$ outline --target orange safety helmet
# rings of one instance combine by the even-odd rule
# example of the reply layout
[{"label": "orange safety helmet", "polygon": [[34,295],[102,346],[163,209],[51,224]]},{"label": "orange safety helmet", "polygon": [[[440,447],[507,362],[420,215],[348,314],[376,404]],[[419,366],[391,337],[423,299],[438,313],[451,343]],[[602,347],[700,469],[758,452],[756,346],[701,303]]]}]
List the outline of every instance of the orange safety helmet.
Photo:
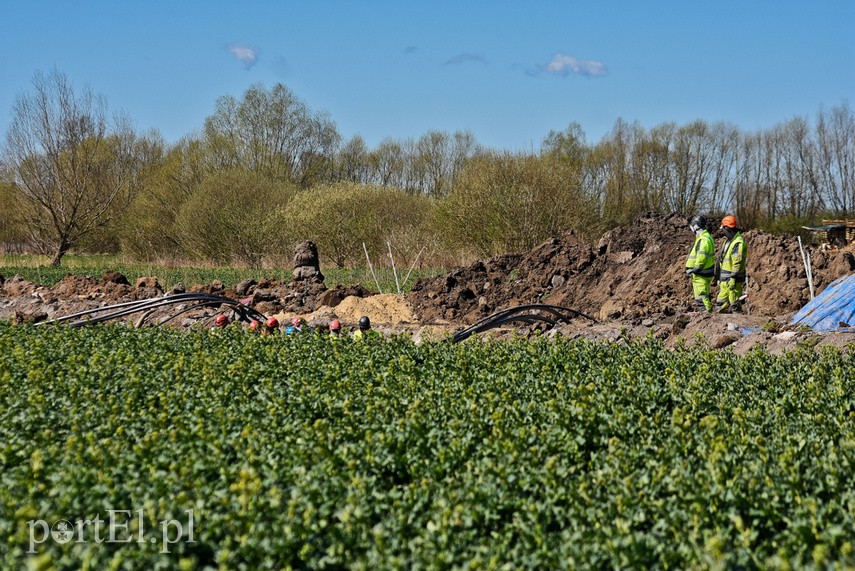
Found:
[{"label": "orange safety helmet", "polygon": [[224,327],[229,324],[229,319],[226,315],[222,314],[218,314],[215,320],[215,323],[216,327]]},{"label": "orange safety helmet", "polygon": [[341,324],[339,320],[334,320],[330,322],[329,327],[330,331],[340,331],[341,327]]},{"label": "orange safety helmet", "polygon": [[731,215],[728,215],[723,218],[721,222],[721,226],[730,228],[735,229],[738,223],[736,217]]},{"label": "orange safety helmet", "polygon": [[255,320],[252,320],[249,325],[249,329],[252,331],[257,331],[260,329],[260,325],[259,321]]},{"label": "orange safety helmet", "polygon": [[300,316],[294,316],[291,321],[291,325],[294,327],[300,327],[306,323],[304,318]]},{"label": "orange safety helmet", "polygon": [[269,317],[266,322],[266,326],[271,329],[277,329],[279,328],[279,324],[278,320],[274,317]]}]

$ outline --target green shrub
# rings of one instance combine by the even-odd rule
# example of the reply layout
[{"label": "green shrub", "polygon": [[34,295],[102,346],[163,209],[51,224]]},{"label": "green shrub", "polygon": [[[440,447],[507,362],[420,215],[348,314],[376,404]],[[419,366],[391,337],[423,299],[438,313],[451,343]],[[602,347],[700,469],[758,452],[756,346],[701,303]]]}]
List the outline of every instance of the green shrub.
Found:
[{"label": "green shrub", "polygon": [[578,229],[583,235],[593,227],[595,222],[594,209],[589,207],[581,189],[581,171],[571,163],[548,156],[538,156],[505,153],[481,155],[468,161],[458,178],[449,197],[438,205],[434,221],[435,232],[441,237],[445,251],[471,253],[481,257],[488,257],[506,253],[527,251],[550,237],[558,235],[570,228]]},{"label": "green shrub", "polygon": [[197,258],[223,263],[234,261],[258,268],[265,256],[285,254],[286,261],[292,256],[283,239],[281,229],[282,221],[276,218],[277,211],[287,203],[294,191],[292,185],[276,182],[268,177],[240,169],[212,173],[206,177],[188,200],[182,204],[175,221],[180,244],[185,252]]},{"label": "green shrub", "polygon": [[373,264],[389,266],[388,250],[391,243],[395,264],[404,271],[414,262],[424,247],[431,248],[432,237],[427,233],[425,222],[431,205],[430,199],[417,195],[412,195],[393,188],[345,182],[300,191],[282,210],[283,231],[293,244],[308,239],[316,243],[322,260],[340,267],[365,264],[365,245]]}]

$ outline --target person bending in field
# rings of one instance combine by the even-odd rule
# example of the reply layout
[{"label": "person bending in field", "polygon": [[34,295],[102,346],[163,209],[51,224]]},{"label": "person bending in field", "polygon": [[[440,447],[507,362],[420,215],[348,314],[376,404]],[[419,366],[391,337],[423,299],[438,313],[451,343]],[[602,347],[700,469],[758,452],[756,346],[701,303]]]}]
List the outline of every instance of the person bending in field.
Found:
[{"label": "person bending in field", "polygon": [[296,316],[292,318],[290,325],[286,328],[285,333],[290,335],[295,334],[302,333],[306,329],[307,325],[306,320],[300,316]]},{"label": "person bending in field", "polygon": [[222,329],[229,325],[230,321],[227,315],[223,314],[218,314],[215,319],[214,326],[210,329],[215,330]]},{"label": "person bending in field", "polygon": [[336,319],[329,323],[329,329],[330,335],[337,337],[341,335],[341,325],[340,321]]},{"label": "person bending in field", "polygon": [[279,331],[279,322],[275,317],[271,317],[266,320],[265,325],[265,331],[271,334]]},{"label": "person bending in field", "polygon": [[358,328],[353,334],[353,339],[361,339],[367,337],[376,337],[380,335],[377,332],[371,329],[371,324],[369,316],[362,316],[359,320],[358,324]]}]

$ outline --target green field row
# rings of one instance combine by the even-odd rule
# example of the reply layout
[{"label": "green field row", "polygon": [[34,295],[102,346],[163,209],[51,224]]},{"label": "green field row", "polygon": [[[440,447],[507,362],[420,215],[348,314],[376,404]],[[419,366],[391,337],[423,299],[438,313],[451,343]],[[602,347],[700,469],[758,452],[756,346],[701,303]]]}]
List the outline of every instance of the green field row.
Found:
[{"label": "green field row", "polygon": [[[7,279],[18,274],[25,280],[49,287],[53,286],[68,274],[81,275],[90,275],[99,279],[106,270],[114,270],[124,274],[132,284],[140,277],[156,276],[165,290],[180,282],[189,288],[196,284],[205,285],[219,279],[226,287],[232,287],[246,279],[271,279],[287,282],[292,278],[292,268],[275,268],[259,269],[220,267],[208,267],[149,265],[127,262],[117,256],[65,256],[62,267],[48,267],[43,256],[10,256],[0,256],[0,275]],[[374,274],[367,268],[333,268],[322,268],[327,287],[344,286],[358,284],[373,291],[380,289],[384,293],[397,293],[399,286],[403,294],[407,293],[417,279],[434,277],[441,274],[446,270],[417,268],[410,272],[408,268],[393,270],[389,268],[374,268]]]},{"label": "green field row", "polygon": [[[317,335],[258,337],[239,330],[189,332],[116,326],[73,329],[0,325],[0,568],[222,568],[480,569],[851,568],[855,560],[855,360],[833,349],[772,356],[758,349],[743,357],[700,347],[670,350],[651,340],[623,346],[555,340],[413,344],[406,336],[358,341]],[[45,532],[62,521],[70,522],[74,536],[64,543]],[[119,512],[119,528],[111,542],[104,523]]]}]

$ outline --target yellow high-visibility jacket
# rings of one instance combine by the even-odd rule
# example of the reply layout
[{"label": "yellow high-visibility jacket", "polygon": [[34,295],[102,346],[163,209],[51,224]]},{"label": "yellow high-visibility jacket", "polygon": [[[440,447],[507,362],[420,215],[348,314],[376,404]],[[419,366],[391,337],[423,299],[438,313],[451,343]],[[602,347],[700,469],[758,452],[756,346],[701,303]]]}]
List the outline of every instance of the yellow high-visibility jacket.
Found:
[{"label": "yellow high-visibility jacket", "polygon": [[701,277],[713,277],[715,273],[714,267],[715,263],[715,247],[713,238],[708,230],[704,230],[697,236],[687,259],[686,266],[687,271],[692,269],[692,273]]},{"label": "yellow high-visibility jacket", "polygon": [[719,265],[720,269],[720,275],[719,280],[723,282],[728,281],[733,278],[738,282],[744,282],[746,277],[746,269],[747,247],[745,242],[740,232],[737,232],[734,237],[726,242],[721,252]]}]

